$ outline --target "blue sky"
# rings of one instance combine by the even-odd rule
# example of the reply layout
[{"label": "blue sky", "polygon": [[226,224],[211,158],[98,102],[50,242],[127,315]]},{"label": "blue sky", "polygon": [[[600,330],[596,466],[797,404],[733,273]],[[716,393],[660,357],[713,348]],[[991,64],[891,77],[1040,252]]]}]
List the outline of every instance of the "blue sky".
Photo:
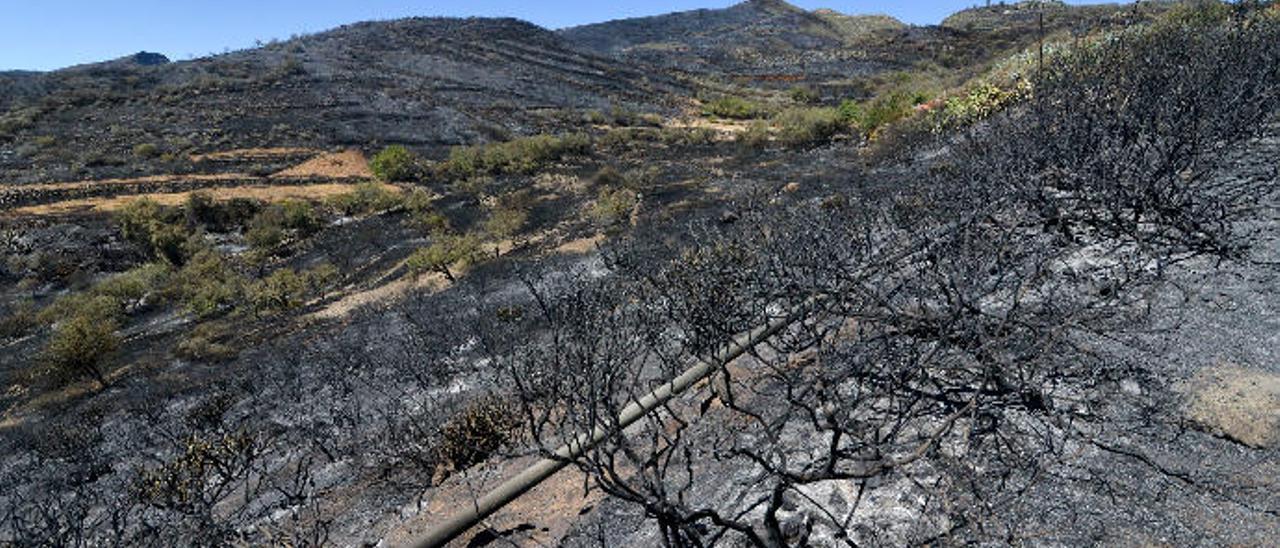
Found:
[{"label": "blue sky", "polygon": [[[350,22],[417,15],[480,16],[513,16],[551,28],[689,9],[727,7],[737,0],[647,0],[643,1],[559,0],[0,0],[0,69],[48,70],[77,64],[114,58],[144,50],[162,53],[175,60],[253,46],[257,39],[286,38],[292,34],[319,31]],[[824,7],[847,13],[885,13],[916,24],[936,23],[948,14],[984,0],[907,2],[902,0],[792,0],[793,4],[809,9]]]}]

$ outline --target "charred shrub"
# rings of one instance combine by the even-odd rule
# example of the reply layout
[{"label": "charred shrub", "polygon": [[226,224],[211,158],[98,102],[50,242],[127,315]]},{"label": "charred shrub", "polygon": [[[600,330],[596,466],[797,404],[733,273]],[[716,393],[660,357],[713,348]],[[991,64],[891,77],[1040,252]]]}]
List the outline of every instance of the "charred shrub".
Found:
[{"label": "charred shrub", "polygon": [[471,403],[441,427],[438,453],[442,463],[455,471],[463,470],[484,461],[513,440],[519,425],[519,416],[512,405],[498,397],[485,397]]}]

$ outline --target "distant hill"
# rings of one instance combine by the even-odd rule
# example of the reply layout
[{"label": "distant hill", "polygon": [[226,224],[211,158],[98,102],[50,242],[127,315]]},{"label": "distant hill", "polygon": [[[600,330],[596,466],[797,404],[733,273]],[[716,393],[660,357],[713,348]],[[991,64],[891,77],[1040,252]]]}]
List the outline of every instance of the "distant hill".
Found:
[{"label": "distant hill", "polygon": [[1171,2],[1144,2],[1140,4],[1071,6],[1056,2],[1022,2],[967,9],[957,13],[935,26],[913,26],[884,15],[846,15],[827,9],[807,11],[780,0],[751,0],[723,9],[707,9],[613,21],[563,29],[558,34],[582,50],[634,62],[642,62],[698,75],[717,76],[743,83],[776,87],[800,84],[835,86],[842,94],[858,88],[850,82],[899,70],[918,70],[932,66],[947,70],[976,69],[996,58],[1034,43],[1040,37],[1039,14],[1043,10],[1046,34],[1064,30],[1093,30],[1146,20],[1167,8]]},{"label": "distant hill", "polygon": [[642,18],[628,19],[562,29],[558,34],[577,46],[589,51],[696,73],[713,73],[763,79],[819,78],[837,75],[853,76],[873,68],[864,54],[849,48],[876,34],[904,29],[906,25],[888,16],[847,16],[828,10],[809,12],[780,0],[750,0],[725,9],[703,9]]},{"label": "distant hill", "polygon": [[272,145],[366,145],[387,142],[445,146],[555,129],[568,110],[607,109],[616,104],[639,110],[660,110],[683,94],[673,80],[570,48],[555,33],[515,19],[414,18],[394,21],[362,23],[268,46],[186,62],[168,63],[150,53],[47,73],[10,73],[0,77],[0,175],[8,181],[127,174],[119,172],[136,145],[150,142],[165,151],[200,151]]}]

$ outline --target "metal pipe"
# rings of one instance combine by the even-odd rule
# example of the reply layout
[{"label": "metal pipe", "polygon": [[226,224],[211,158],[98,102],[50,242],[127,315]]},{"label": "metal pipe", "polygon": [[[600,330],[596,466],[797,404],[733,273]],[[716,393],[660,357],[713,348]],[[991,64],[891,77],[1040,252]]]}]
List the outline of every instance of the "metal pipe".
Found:
[{"label": "metal pipe", "polygon": [[790,313],[754,330],[741,335],[710,359],[701,361],[678,376],[625,407],[617,418],[617,431],[598,426],[589,434],[584,434],[565,444],[555,451],[555,457],[544,458],[477,499],[474,505],[430,527],[413,545],[420,548],[433,548],[443,546],[571,463],[572,459],[579,457],[614,433],[627,427],[708,376],[720,367],[734,360],[805,316],[816,302],[817,298],[809,300]]}]

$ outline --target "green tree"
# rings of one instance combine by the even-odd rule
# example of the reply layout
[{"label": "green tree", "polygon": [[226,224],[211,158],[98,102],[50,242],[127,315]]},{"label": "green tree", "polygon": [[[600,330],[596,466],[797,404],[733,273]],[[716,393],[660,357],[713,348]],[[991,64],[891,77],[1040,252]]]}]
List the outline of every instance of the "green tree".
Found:
[{"label": "green tree", "polygon": [[417,276],[430,272],[439,272],[452,282],[456,281],[451,269],[455,264],[464,265],[473,262],[479,258],[480,241],[475,236],[471,235],[438,234],[430,246],[415,251],[406,261],[406,267],[412,275]]},{"label": "green tree", "polygon": [[378,179],[388,182],[409,181],[417,179],[419,174],[419,160],[417,156],[402,145],[393,145],[385,148],[373,157],[370,163],[370,169]]},{"label": "green tree", "polygon": [[78,314],[58,325],[43,353],[43,358],[47,366],[56,374],[63,376],[86,376],[92,378],[104,387],[108,384],[103,368],[104,363],[119,347],[120,341],[116,332],[118,325],[114,317],[89,313]]}]

